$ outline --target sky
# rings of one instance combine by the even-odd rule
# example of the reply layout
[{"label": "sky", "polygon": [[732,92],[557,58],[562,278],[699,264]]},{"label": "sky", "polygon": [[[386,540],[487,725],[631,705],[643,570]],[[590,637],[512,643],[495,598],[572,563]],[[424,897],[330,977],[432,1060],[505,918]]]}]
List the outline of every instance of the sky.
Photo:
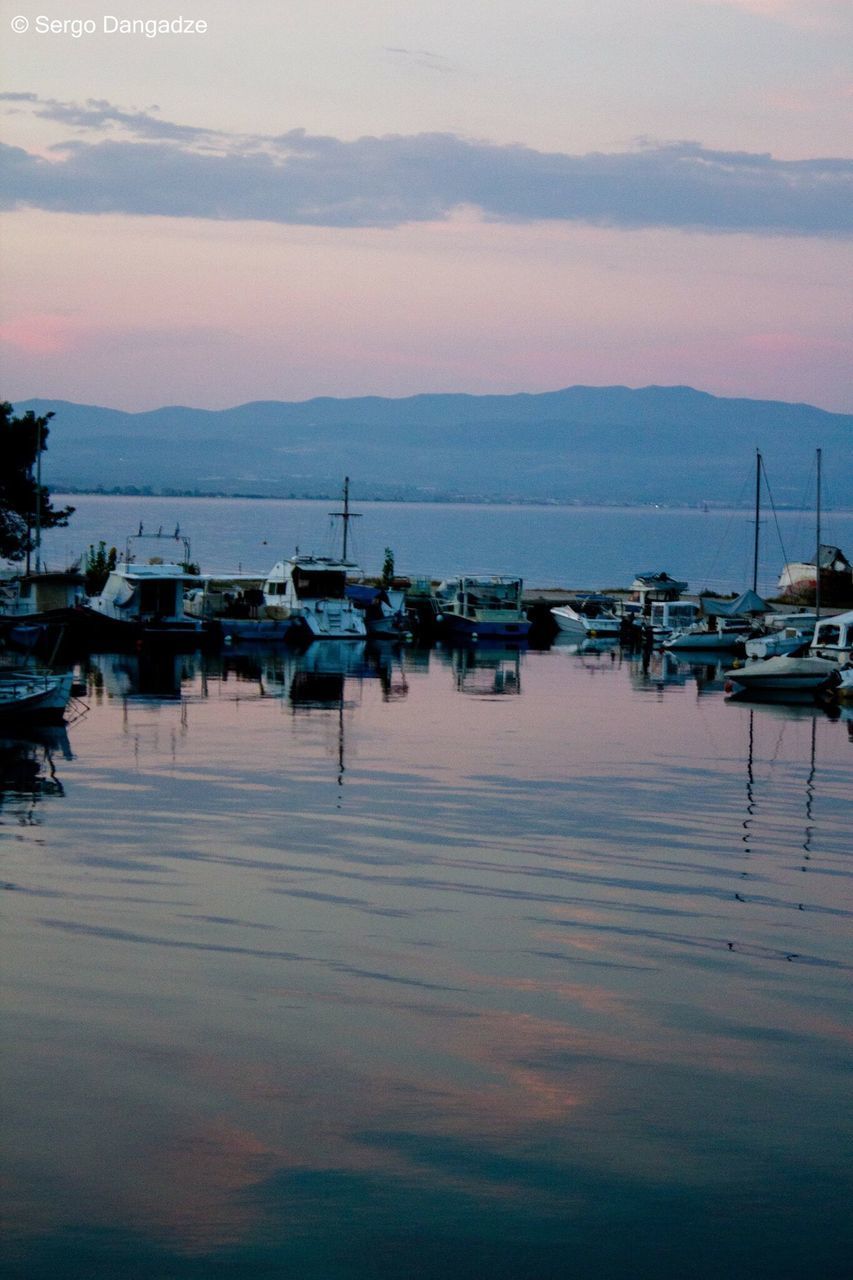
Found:
[{"label": "sky", "polygon": [[[217,409],[253,400],[432,392],[515,393],[575,385],[690,385],[719,395],[790,400],[853,413],[853,67],[853,7],[848,0],[435,0],[430,3],[378,0],[153,0],[0,0],[2,47],[0,226],[2,397],[66,399],[138,411],[175,403]],[[155,23],[182,21],[195,30],[159,32]]]}]

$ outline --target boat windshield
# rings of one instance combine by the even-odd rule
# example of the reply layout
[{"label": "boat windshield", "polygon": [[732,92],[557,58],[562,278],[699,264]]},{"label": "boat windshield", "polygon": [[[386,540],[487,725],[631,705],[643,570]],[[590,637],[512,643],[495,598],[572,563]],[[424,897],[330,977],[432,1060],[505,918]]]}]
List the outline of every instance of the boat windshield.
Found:
[{"label": "boat windshield", "polygon": [[694,604],[664,604],[659,602],[652,604],[652,622],[660,626],[679,627],[684,627],[695,621],[695,616],[697,609]]},{"label": "boat windshield", "polygon": [[293,582],[296,595],[298,599],[344,599],[346,588],[346,576],[344,571],[315,568],[305,568],[298,566],[293,569]]},{"label": "boat windshield", "polygon": [[840,641],[840,627],[836,624],[828,623],[830,624],[822,624],[818,629],[815,642],[819,645],[837,645]]}]

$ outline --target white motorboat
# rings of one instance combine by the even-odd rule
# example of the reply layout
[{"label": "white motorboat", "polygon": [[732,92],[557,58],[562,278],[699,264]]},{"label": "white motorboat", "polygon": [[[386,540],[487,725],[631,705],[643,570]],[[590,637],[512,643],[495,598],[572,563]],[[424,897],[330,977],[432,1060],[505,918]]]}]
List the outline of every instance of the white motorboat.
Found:
[{"label": "white motorboat", "polygon": [[653,639],[656,644],[661,644],[676,632],[683,632],[696,624],[700,613],[699,605],[693,602],[679,600],[675,601],[653,601],[647,623],[651,630]]},{"label": "white motorboat", "polygon": [[298,624],[306,639],[364,639],[367,633],[364,614],[347,595],[347,575],[360,576],[355,563],[331,558],[297,554],[286,561],[278,561],[270,572],[263,586],[264,614],[267,619]]},{"label": "white motorboat", "polygon": [[732,652],[740,647],[752,630],[752,623],[739,619],[724,620],[720,618],[716,627],[710,627],[705,623],[697,623],[685,629],[673,632],[662,644],[665,649],[680,652],[698,651],[705,652],[715,651]]},{"label": "white motorboat", "polygon": [[817,656],[833,656],[838,658],[853,651],[853,610],[840,614],[821,618],[816,625],[810,651]]},{"label": "white motorboat", "polygon": [[575,604],[569,603],[552,608],[550,612],[560,632],[575,636],[581,640],[585,638],[618,638],[621,632],[622,618],[616,614],[613,601],[610,597],[600,596],[589,596],[576,599]]},{"label": "white motorboat", "polygon": [[817,657],[796,657],[788,655],[782,655],[760,660],[748,662],[741,667],[733,668],[725,672],[726,687],[730,692],[759,694],[763,692],[777,693],[787,691],[798,693],[807,692],[817,693],[837,682],[839,671],[837,662]]},{"label": "white motorboat", "polygon": [[745,641],[744,647],[747,658],[756,659],[793,654],[800,650],[804,650],[810,643],[814,633],[814,621],[797,620],[789,625],[775,628]]},{"label": "white motorboat", "polygon": [[49,672],[21,671],[10,670],[0,673],[0,717],[5,720],[35,718],[61,718],[70,698],[73,679],[71,674],[60,674]]}]

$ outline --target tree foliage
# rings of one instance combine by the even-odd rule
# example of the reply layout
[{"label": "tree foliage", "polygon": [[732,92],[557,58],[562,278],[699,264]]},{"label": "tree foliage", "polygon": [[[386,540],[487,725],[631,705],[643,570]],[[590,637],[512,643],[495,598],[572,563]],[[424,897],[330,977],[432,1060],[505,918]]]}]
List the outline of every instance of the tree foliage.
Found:
[{"label": "tree foliage", "polygon": [[107,553],[105,541],[100,541],[97,548],[90,544],[84,568],[84,580],[86,593],[89,597],[100,595],[111,571],[116,568],[117,558],[117,550],[113,546]]},{"label": "tree foliage", "polygon": [[34,547],[33,532],[38,520],[43,529],[67,524],[74,507],[57,509],[52,506],[47,486],[39,486],[34,472],[39,454],[45,450],[52,412],[38,418],[31,410],[16,418],[11,403],[1,402],[0,407],[0,551],[0,556],[19,561]]},{"label": "tree foliage", "polygon": [[385,552],[382,570],[381,579],[383,586],[387,587],[391,585],[393,581],[395,572],[395,563],[394,552],[390,547],[386,547]]}]

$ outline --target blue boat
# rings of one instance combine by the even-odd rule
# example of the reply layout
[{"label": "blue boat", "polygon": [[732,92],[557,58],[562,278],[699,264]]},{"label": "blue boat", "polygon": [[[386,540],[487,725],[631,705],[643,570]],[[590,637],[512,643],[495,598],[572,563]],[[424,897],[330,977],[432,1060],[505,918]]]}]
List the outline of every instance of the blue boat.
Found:
[{"label": "blue boat", "polygon": [[486,577],[466,576],[443,581],[435,590],[433,599],[437,622],[443,632],[456,639],[471,640],[524,640],[529,633],[531,625],[524,611],[522,600],[523,583],[521,578],[496,576]]}]

